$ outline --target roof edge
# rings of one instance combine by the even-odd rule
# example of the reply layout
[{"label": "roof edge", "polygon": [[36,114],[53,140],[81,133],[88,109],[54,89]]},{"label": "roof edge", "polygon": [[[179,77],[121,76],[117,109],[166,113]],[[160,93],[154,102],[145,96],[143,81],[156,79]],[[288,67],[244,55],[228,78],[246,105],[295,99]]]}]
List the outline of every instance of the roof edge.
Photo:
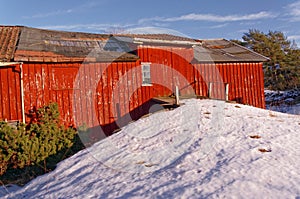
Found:
[{"label": "roof edge", "polygon": [[249,51],[257,55],[258,56],[259,56],[265,59],[264,62],[265,62],[270,60],[271,59],[261,54],[254,51],[253,50],[246,47],[238,44],[229,40],[223,39],[229,42],[234,45]]}]

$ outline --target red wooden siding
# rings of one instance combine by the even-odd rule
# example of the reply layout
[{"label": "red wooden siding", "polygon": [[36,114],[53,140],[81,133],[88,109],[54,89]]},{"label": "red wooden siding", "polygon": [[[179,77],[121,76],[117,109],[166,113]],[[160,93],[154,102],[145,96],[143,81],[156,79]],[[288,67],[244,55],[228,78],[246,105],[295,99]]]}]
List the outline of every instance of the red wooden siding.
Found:
[{"label": "red wooden siding", "polygon": [[175,90],[175,86],[179,87],[181,95],[195,95],[194,90],[191,88],[194,83],[194,71],[193,71],[190,63],[193,57],[193,53],[192,49],[188,48],[183,48],[159,47],[155,48],[151,47],[144,47],[138,49],[138,53],[141,58],[142,62],[151,62],[151,79],[153,83],[153,87],[143,87],[144,90],[148,95],[149,93],[148,100],[156,96],[168,96],[172,94]]},{"label": "red wooden siding", "polygon": [[[27,112],[32,109],[53,102],[58,102],[62,119],[67,124],[86,125],[90,127],[101,126],[104,132],[109,134],[114,130],[148,113],[152,106],[151,99],[158,96],[169,96],[174,92],[175,86],[179,86],[181,95],[189,96],[193,95],[208,96],[209,84],[212,88],[211,97],[218,99],[225,99],[225,83],[229,83],[229,100],[258,107],[265,108],[264,95],[262,63],[200,63],[192,64],[193,50],[186,48],[161,47],[157,48],[144,47],[138,49],[138,55],[142,58],[138,61],[132,62],[98,63],[23,63],[24,78],[25,110]],[[20,73],[16,67],[0,67],[0,103],[0,118],[11,120],[21,120]],[[151,62],[151,72],[152,86],[142,86],[141,62]]]},{"label": "red wooden siding", "polygon": [[[225,87],[225,83],[229,83],[229,100],[236,101],[239,103],[246,104],[261,108],[265,108],[264,93],[263,74],[262,67],[262,63],[220,63],[215,64],[195,64],[194,66],[199,72],[202,78],[198,78],[198,84],[196,84],[195,91],[197,95],[203,96],[207,96],[208,88],[208,82],[216,82],[217,85],[213,86],[213,98],[219,98],[224,99]],[[213,75],[211,74],[217,74],[218,72],[220,76]],[[197,89],[202,87],[202,89]],[[196,73],[196,77],[198,76]]]},{"label": "red wooden siding", "polygon": [[0,118],[4,120],[20,120],[22,119],[21,106],[20,85],[20,68],[16,66],[9,66],[7,67],[1,67],[0,70]]}]

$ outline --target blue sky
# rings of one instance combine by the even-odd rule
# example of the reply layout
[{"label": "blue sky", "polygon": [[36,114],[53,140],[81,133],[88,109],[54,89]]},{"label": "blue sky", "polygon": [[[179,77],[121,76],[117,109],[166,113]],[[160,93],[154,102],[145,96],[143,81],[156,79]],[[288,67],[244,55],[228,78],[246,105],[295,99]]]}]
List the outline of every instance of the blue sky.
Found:
[{"label": "blue sky", "polygon": [[183,35],[199,39],[217,38],[236,39],[241,39],[244,33],[249,31],[249,29],[257,29],[266,33],[270,30],[275,31],[283,31],[289,40],[295,40],[300,48],[300,0],[253,0],[249,1],[237,0],[174,0],[170,1],[162,0],[153,0],[149,1],[139,0],[129,0],[125,1],[117,0],[65,0],[37,1],[29,0],[25,1],[13,0],[0,0],[0,24],[7,25],[23,25],[33,27],[60,30],[100,33],[116,32],[125,31],[135,33],[151,33],[164,32]]}]

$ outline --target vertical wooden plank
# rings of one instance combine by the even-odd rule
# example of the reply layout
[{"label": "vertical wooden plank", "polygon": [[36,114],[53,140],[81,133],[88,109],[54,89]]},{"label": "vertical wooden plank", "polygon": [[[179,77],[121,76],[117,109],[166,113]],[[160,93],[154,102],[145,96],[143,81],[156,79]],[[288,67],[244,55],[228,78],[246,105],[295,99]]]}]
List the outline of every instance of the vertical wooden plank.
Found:
[{"label": "vertical wooden plank", "polygon": [[159,78],[158,70],[156,69],[161,65],[159,64],[163,64],[163,60],[159,61],[160,60],[158,59],[163,57],[163,51],[160,49],[156,49],[157,56],[156,56],[151,60],[150,75],[151,73],[152,88],[153,86],[155,90],[155,94],[156,92],[157,96],[159,96],[161,92],[161,86],[157,84],[157,78]]},{"label": "vertical wooden plank", "polygon": [[[28,111],[30,108],[30,102],[28,94],[29,93],[29,89],[28,72],[29,64],[24,63],[23,66],[23,79],[24,95],[24,105],[25,113],[28,113]],[[27,117],[25,117],[26,122],[28,122],[29,118]]]},{"label": "vertical wooden plank", "polygon": [[242,93],[243,101],[245,104],[248,98],[247,88],[246,75],[245,77],[247,69],[247,68],[245,63],[240,63],[241,69],[241,77],[240,77],[242,81]]},{"label": "vertical wooden plank", "polygon": [[205,69],[204,64],[199,63],[198,65],[197,63],[197,70],[199,71],[200,81],[199,83],[200,93],[201,91],[200,95],[203,96],[207,96],[207,88],[205,76]]},{"label": "vertical wooden plank", "polygon": [[134,106],[133,107],[134,111],[132,117],[135,121],[136,120],[139,112],[139,108],[138,108],[140,103],[139,102],[139,89],[141,88],[138,88],[139,82],[139,77],[140,77],[138,73],[138,69],[140,68],[140,61],[138,61],[134,64],[133,68],[134,66],[133,75],[132,73],[133,77],[133,86],[134,90],[133,99]]},{"label": "vertical wooden plank", "polygon": [[127,83],[128,81],[128,93],[127,98],[129,101],[129,105],[128,109],[129,113],[133,111],[134,109],[134,101],[136,97],[134,96],[135,92],[134,93],[135,78],[134,71],[135,67],[135,63],[131,62],[127,64],[127,69],[123,72],[127,71],[126,73],[128,78]]},{"label": "vertical wooden plank", "polygon": [[8,94],[8,111],[9,109],[8,116],[8,120],[16,120],[17,113],[15,97],[14,93],[16,92],[15,87],[15,81],[13,73],[12,67],[8,67],[7,72],[7,76]]},{"label": "vertical wooden plank", "polygon": [[2,81],[1,83],[2,91],[1,95],[2,93],[3,113],[3,119],[9,120],[10,118],[10,113],[9,115],[10,110],[9,93],[8,74],[8,68],[5,68],[2,72],[1,76],[2,75],[1,79]]},{"label": "vertical wooden plank", "polygon": [[118,100],[115,105],[115,108],[117,108],[117,103],[119,107],[119,110],[116,109],[117,113],[120,112],[120,117],[116,114],[116,119],[118,119],[118,120],[127,113],[129,113],[129,100],[130,102],[129,95],[129,85],[131,81],[129,74],[128,68],[129,63],[118,63],[117,74],[118,72],[118,80],[117,78],[118,86],[118,95],[119,95],[117,100]]},{"label": "vertical wooden plank", "polygon": [[265,109],[266,107],[265,102],[264,87],[264,78],[263,67],[263,63],[259,63],[257,64],[259,68],[259,69],[260,89],[260,96],[259,96],[261,99],[261,103],[260,107]]},{"label": "vertical wooden plank", "polygon": [[212,83],[212,79],[211,76],[212,78],[211,69],[211,64],[209,64],[205,63],[205,69],[206,75],[205,73],[206,77],[206,84],[209,85],[209,83]]},{"label": "vertical wooden plank", "polygon": [[219,71],[220,65],[219,63],[216,63],[214,69],[214,74],[215,80],[214,80],[216,83],[216,93],[217,99],[225,100],[224,99],[223,94],[224,90],[223,85],[223,80],[221,76],[220,69]]},{"label": "vertical wooden plank", "polygon": [[170,74],[170,78],[172,79],[172,83],[171,87],[174,94],[175,88],[175,86],[179,86],[180,91],[180,95],[184,95],[184,91],[182,91],[182,87],[183,86],[179,85],[178,78],[175,74],[174,71],[176,71],[183,75],[184,76],[185,70],[182,66],[181,68],[180,65],[174,49],[170,48],[171,56],[171,63],[170,72],[167,73]]},{"label": "vertical wooden plank", "polygon": [[76,125],[83,125],[82,120],[81,103],[81,92],[80,88],[81,70],[82,65],[77,64],[74,66],[78,67],[78,68],[75,79],[73,80],[77,80],[74,82],[73,89],[74,87],[71,99],[73,104],[72,109],[72,113],[74,114],[72,118],[73,118]]},{"label": "vertical wooden plank", "polygon": [[193,80],[194,84],[193,82],[193,88],[196,95],[200,95],[199,92],[199,86],[198,81],[199,79],[197,71],[195,65],[191,64],[191,67],[193,71],[192,70]]},{"label": "vertical wooden plank", "polygon": [[252,69],[252,73],[253,89],[252,91],[253,95],[253,106],[257,106],[258,104],[258,99],[257,95],[258,91],[258,84],[256,69],[255,63],[251,63]]},{"label": "vertical wooden plank", "polygon": [[216,73],[215,68],[217,64],[215,63],[213,64],[209,64],[209,68],[210,80],[212,87],[212,98],[215,98],[213,99],[217,98],[216,94],[216,90],[217,86],[216,86],[218,82],[217,83],[216,77]]},{"label": "vertical wooden plank", "polygon": [[255,99],[256,104],[255,107],[259,107],[261,103],[260,92],[260,83],[259,74],[258,67],[257,63],[253,63],[254,73],[254,78],[256,82]]},{"label": "vertical wooden plank", "polygon": [[43,101],[45,104],[49,104],[50,100],[49,98],[50,94],[50,86],[49,69],[49,64],[43,64],[42,68],[42,72],[43,88],[44,93],[43,96]]},{"label": "vertical wooden plank", "polygon": [[224,80],[223,65],[224,64],[221,63],[217,64],[217,69],[219,78],[219,82],[220,82],[218,85],[218,95],[220,99],[225,100],[225,84]]},{"label": "vertical wooden plank", "polygon": [[94,127],[98,125],[97,108],[97,77],[95,68],[97,67],[96,64],[97,63],[91,63],[89,69],[89,74],[90,82],[89,82],[91,90],[90,102],[91,114],[91,119],[90,117],[91,122],[91,126]]},{"label": "vertical wooden plank", "polygon": [[258,70],[257,63],[253,63],[254,74],[254,78],[256,82],[256,86],[255,97],[256,105],[254,106],[259,107],[260,101],[259,92],[260,94],[260,86],[259,75]]},{"label": "vertical wooden plank", "polygon": [[255,106],[255,101],[254,97],[255,99],[254,94],[255,90],[252,89],[255,89],[255,84],[253,74],[253,65],[251,62],[249,65],[249,76],[250,82],[249,80],[250,86],[250,95],[251,93],[250,101],[250,105]]},{"label": "vertical wooden plank", "polygon": [[[104,105],[103,110],[105,123],[103,124],[108,124],[109,122],[109,94],[108,77],[107,78],[108,74],[108,73],[107,69],[105,69],[102,74],[103,80],[102,78],[103,82],[103,99],[104,103],[103,103]],[[106,65],[105,66],[106,68]]]},{"label": "vertical wooden plank", "polygon": [[130,113],[131,109],[131,95],[133,91],[132,90],[132,85],[133,79],[132,72],[131,67],[132,69],[132,62],[122,63],[121,65],[119,73],[121,75],[123,75],[119,77],[123,77],[122,80],[122,85],[125,85],[119,89],[123,91],[123,94],[120,99],[120,104],[122,104],[122,101],[123,100],[127,102],[125,103],[123,103],[124,104],[121,108],[122,117]]},{"label": "vertical wooden plank", "polygon": [[251,74],[252,90],[252,106],[255,106],[256,104],[256,96],[255,98],[257,84],[256,79],[254,74],[255,74],[254,68],[254,64],[252,62],[251,65]]},{"label": "vertical wooden plank", "polygon": [[236,75],[235,65],[231,63],[228,65],[230,66],[230,70],[231,78],[233,85],[232,87],[233,93],[235,100],[237,100],[239,102],[237,87],[237,73]]},{"label": "vertical wooden plank", "polygon": [[248,63],[247,62],[245,66],[246,70],[244,71],[245,73],[245,78],[246,86],[245,88],[247,96],[247,100],[243,103],[247,104],[251,104],[251,84],[250,82],[251,80],[249,76],[250,70],[250,64]]},{"label": "vertical wooden plank", "polygon": [[[118,113],[116,105],[119,104],[119,95],[117,86],[118,80],[118,63],[114,63],[114,61],[111,65],[111,74],[110,72],[111,78],[111,82],[112,80],[111,86],[112,84],[111,89],[110,102],[111,112],[110,110],[111,123],[115,122],[116,118],[117,120],[117,115]],[[111,126],[111,131],[115,130],[113,128],[115,127]]]},{"label": "vertical wooden plank", "polygon": [[216,69],[218,73],[218,93],[219,99],[224,100],[225,100],[225,85],[223,77],[222,67],[222,63],[218,63]]},{"label": "vertical wooden plank", "polygon": [[236,97],[238,100],[238,101],[242,102],[243,98],[242,100],[241,94],[240,81],[240,72],[239,63],[235,63],[233,64],[235,75],[236,91]]},{"label": "vertical wooden plank", "polygon": [[113,109],[113,104],[112,99],[113,93],[112,95],[113,90],[112,92],[113,84],[113,74],[112,70],[113,66],[113,63],[111,63],[107,69],[107,88],[108,100],[107,98],[108,102],[108,110],[107,108],[109,118],[108,122],[110,122],[107,124],[112,124],[110,123],[114,122],[114,114],[112,113]]},{"label": "vertical wooden plank", "polygon": [[77,86],[76,94],[76,98],[73,99],[76,100],[76,110],[77,114],[76,114],[78,118],[77,121],[80,125],[88,125],[85,121],[86,115],[85,106],[85,91],[84,86],[85,88],[84,75],[84,68],[86,67],[86,63],[82,63],[79,69],[80,71],[78,75],[77,83],[76,88]]},{"label": "vertical wooden plank", "polygon": [[89,115],[90,124],[93,128],[97,123],[97,117],[94,116],[96,115],[95,112],[96,109],[95,102],[96,104],[95,99],[96,90],[95,85],[95,73],[94,66],[95,68],[95,63],[90,63],[88,69],[88,75],[87,77],[89,81],[88,80],[89,90],[89,111],[90,117]]},{"label": "vertical wooden plank", "polygon": [[17,112],[17,116],[16,119],[20,121],[22,121],[22,112],[21,108],[22,110],[21,101],[21,92],[20,75],[20,66],[15,66],[18,68],[17,71],[14,72],[15,86],[15,96],[16,104],[15,104]]},{"label": "vertical wooden plank", "polygon": [[203,81],[201,82],[202,92],[203,92],[202,94],[207,97],[208,95],[208,85],[206,66],[204,63],[200,63],[202,64],[199,64],[199,69],[201,72],[201,76]]},{"label": "vertical wooden plank", "polygon": [[[167,88],[164,88],[164,96],[168,96],[168,95],[172,94],[173,90],[172,90],[173,88],[175,83],[172,76],[172,66],[173,62],[172,61],[172,52],[170,48],[169,47],[166,51],[167,55],[167,63],[165,68],[164,66],[165,71],[164,69],[164,76],[165,80],[163,81],[167,81],[167,85],[169,85],[169,89],[171,89],[171,93]],[[179,71],[180,73],[180,70]]]},{"label": "vertical wooden plank", "polygon": [[28,73],[29,81],[29,93],[30,105],[31,109],[34,107],[39,108],[37,107],[36,106],[36,102],[35,97],[37,90],[36,91],[35,80],[35,64],[30,64],[28,70],[29,68],[29,75]]},{"label": "vertical wooden plank", "polygon": [[106,66],[106,63],[100,63],[100,69],[101,73],[100,86],[99,86],[101,90],[100,89],[101,95],[101,103],[99,115],[100,113],[102,119],[100,124],[103,125],[108,121],[108,118],[106,118],[106,111],[107,101],[105,100],[106,98],[106,87],[105,89],[106,81],[106,74],[105,70]]},{"label": "vertical wooden plank", "polygon": [[103,93],[102,86],[101,69],[101,65],[100,63],[96,63],[95,66],[95,72],[97,80],[98,80],[96,90],[96,107],[98,123],[100,125],[104,123],[103,118]]},{"label": "vertical wooden plank", "polygon": [[200,72],[201,79],[200,86],[202,94],[200,95],[205,96],[207,96],[208,90],[207,92],[207,87],[205,74],[206,72],[205,73],[205,68],[204,64],[198,64],[199,69],[198,69]]},{"label": "vertical wooden plank", "polygon": [[240,92],[240,96],[243,102],[244,102],[244,101],[246,97],[244,89],[245,88],[244,75],[244,67],[243,65],[245,64],[241,63],[238,63],[239,71],[239,76]]},{"label": "vertical wooden plank", "polygon": [[5,81],[2,76],[3,76],[4,70],[5,70],[4,68],[0,68],[0,118],[1,120],[4,119],[4,112],[5,106],[3,98],[4,93],[3,90],[4,90],[3,87],[4,81]]},{"label": "vertical wooden plank", "polygon": [[44,72],[45,73],[44,69],[47,64],[39,64],[39,70],[38,83],[39,89],[38,87],[39,97],[38,95],[39,100],[38,100],[41,105],[43,105],[47,104],[45,100],[45,94],[46,96],[45,87],[46,87],[45,84],[45,76]]}]

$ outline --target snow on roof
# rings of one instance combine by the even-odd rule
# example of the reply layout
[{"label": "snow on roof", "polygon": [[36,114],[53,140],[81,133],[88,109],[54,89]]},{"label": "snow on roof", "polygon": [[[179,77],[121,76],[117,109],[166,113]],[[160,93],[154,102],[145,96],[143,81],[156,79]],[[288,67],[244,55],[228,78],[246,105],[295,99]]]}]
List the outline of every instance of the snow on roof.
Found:
[{"label": "snow on roof", "polygon": [[23,188],[4,196],[4,198],[127,198],[225,198],[229,197],[244,198],[298,198],[300,194],[300,174],[299,170],[300,162],[300,131],[300,116],[274,112],[243,105],[231,104],[219,101],[191,99],[184,101],[184,105],[172,111],[160,112],[151,115],[125,127],[118,133],[105,139],[61,162],[54,171],[31,181]]}]

